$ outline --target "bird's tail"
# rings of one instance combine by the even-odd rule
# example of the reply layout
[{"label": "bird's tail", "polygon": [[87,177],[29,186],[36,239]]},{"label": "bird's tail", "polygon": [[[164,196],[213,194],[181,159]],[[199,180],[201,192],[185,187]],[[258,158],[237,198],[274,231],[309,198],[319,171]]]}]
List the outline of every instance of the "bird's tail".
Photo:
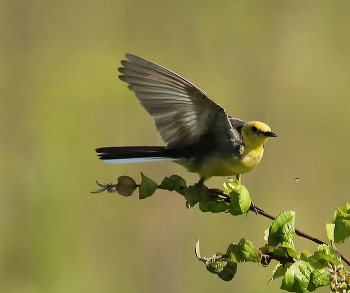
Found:
[{"label": "bird's tail", "polygon": [[179,150],[173,149],[168,149],[163,146],[128,146],[126,147],[104,147],[96,149],[96,153],[97,152],[100,159],[109,164],[114,164],[137,163],[145,162],[166,161],[173,161],[178,160],[184,157]]}]

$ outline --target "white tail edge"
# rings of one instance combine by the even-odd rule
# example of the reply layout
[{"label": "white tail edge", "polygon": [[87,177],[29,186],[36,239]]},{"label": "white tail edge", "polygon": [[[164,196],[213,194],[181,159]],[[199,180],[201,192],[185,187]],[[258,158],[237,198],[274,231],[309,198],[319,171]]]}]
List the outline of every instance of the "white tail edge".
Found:
[{"label": "white tail edge", "polygon": [[157,162],[162,161],[175,161],[176,159],[169,158],[163,157],[145,157],[141,158],[129,158],[117,159],[103,160],[104,163],[109,164],[119,164],[138,163]]}]

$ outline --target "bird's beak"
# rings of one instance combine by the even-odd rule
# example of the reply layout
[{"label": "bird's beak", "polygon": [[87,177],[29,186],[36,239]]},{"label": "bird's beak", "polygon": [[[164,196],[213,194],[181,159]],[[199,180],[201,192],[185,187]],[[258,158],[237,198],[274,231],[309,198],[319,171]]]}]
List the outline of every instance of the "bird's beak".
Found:
[{"label": "bird's beak", "polygon": [[271,137],[277,137],[277,134],[274,133],[270,131],[267,131],[263,133],[264,136]]}]

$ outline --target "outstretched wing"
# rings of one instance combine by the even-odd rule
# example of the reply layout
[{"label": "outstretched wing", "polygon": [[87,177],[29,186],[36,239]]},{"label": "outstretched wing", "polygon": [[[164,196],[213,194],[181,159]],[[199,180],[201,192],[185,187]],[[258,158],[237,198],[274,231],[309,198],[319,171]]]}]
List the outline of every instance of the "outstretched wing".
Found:
[{"label": "outstretched wing", "polygon": [[225,111],[222,107],[213,101],[202,91],[190,82],[173,72],[163,67],[145,59],[126,53],[126,57],[129,61],[124,60],[120,62],[124,67],[119,68],[121,80],[129,84],[128,88],[135,93],[141,104],[154,119],[157,129],[168,148],[182,148],[197,142],[199,138],[209,134],[218,142],[232,146],[232,144],[240,143],[240,137],[237,136],[237,131],[233,128]]}]

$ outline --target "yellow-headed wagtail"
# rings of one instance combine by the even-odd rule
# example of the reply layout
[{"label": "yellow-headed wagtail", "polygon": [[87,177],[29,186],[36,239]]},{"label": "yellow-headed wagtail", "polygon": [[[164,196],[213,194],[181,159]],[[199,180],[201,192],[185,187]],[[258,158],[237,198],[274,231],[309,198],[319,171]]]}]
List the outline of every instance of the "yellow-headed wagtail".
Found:
[{"label": "yellow-headed wagtail", "polygon": [[141,104],[154,119],[157,129],[167,146],[142,146],[106,147],[95,149],[99,156],[105,163],[119,164],[126,163],[161,161],[173,161],[185,167],[188,171],[198,173],[201,183],[213,176],[229,176],[236,175],[239,180],[241,174],[248,172],[257,166],[262,158],[264,150],[264,144],[268,138],[277,136],[265,123],[254,121],[248,122],[228,116],[223,108],[208,97],[205,93],[190,82],[179,75],[163,67],[152,62],[134,55],[126,54],[127,61],[122,59],[121,63],[124,67],[119,68],[120,79],[129,84],[128,88],[133,91]]}]

